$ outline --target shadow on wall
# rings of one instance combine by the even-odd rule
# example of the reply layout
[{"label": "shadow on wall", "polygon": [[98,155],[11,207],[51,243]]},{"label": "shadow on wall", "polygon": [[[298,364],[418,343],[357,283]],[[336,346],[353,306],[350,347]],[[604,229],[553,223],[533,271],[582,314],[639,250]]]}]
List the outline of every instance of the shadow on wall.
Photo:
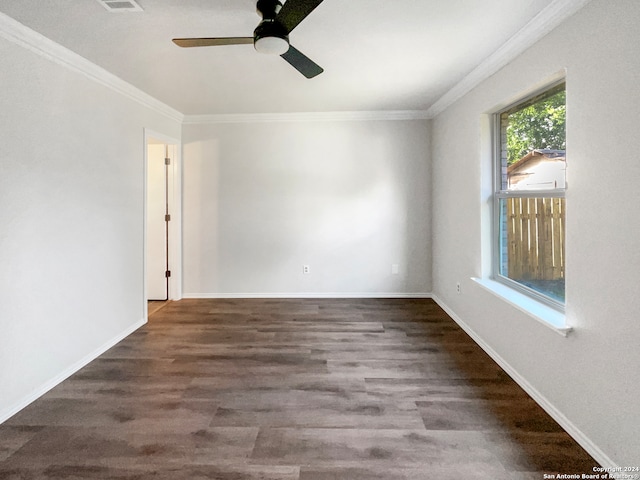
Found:
[{"label": "shadow on wall", "polygon": [[[210,272],[218,270],[219,249],[216,233],[219,229],[219,204],[214,195],[219,189],[219,170],[220,146],[218,140],[212,139],[203,141],[189,143],[184,145],[183,201],[183,252],[184,284],[185,292],[201,292],[193,287],[212,282]],[[214,283],[210,286],[217,292],[218,285]]]},{"label": "shadow on wall", "polygon": [[[397,145],[407,139],[385,135],[386,130],[365,125],[320,124],[289,124],[281,135],[282,125],[218,125],[216,138],[185,143],[185,257],[185,293],[332,293],[405,291],[408,252],[417,249],[408,214],[416,215],[416,209],[408,201],[420,181],[428,181],[422,174],[423,166],[416,167],[416,155],[399,155]],[[398,275],[391,275],[391,264],[403,265]],[[302,265],[310,265],[310,274],[302,274]],[[418,158],[424,163],[424,150]],[[422,248],[428,251],[425,239]]]}]

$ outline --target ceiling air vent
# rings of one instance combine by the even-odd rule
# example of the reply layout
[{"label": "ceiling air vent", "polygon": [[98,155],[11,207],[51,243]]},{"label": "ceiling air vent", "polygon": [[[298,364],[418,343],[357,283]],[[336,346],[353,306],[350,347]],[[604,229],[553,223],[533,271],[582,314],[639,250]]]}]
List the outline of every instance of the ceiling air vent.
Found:
[{"label": "ceiling air vent", "polygon": [[132,12],[139,12],[143,11],[139,4],[133,0],[96,0],[106,9],[111,12],[117,13]]}]

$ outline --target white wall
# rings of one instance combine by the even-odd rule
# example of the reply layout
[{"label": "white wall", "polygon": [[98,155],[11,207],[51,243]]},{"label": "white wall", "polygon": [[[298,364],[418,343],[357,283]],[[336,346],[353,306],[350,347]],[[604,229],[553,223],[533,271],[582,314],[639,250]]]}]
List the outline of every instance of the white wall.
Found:
[{"label": "white wall", "polygon": [[[434,293],[507,366],[602,463],[636,466],[640,459],[640,437],[637,430],[640,417],[640,347],[640,296],[638,292],[638,273],[640,269],[640,192],[637,187],[640,176],[637,141],[640,122],[640,65],[638,59],[640,3],[635,0],[595,0],[544,39],[434,119],[433,128],[434,242]],[[469,277],[488,275],[482,247],[489,229],[487,201],[491,186],[491,160],[483,141],[488,134],[484,115],[512,101],[563,68],[567,68],[567,160],[568,168],[567,221],[567,321],[576,330],[566,339],[478,287]],[[455,294],[456,281],[462,281],[462,295]]]},{"label": "white wall", "polygon": [[[332,121],[243,123],[185,125],[183,133],[184,157],[183,219],[184,223],[184,296],[202,296],[377,295],[423,294],[431,291],[430,198],[430,169],[428,159],[428,121]],[[391,264],[399,264],[399,274],[392,275]],[[310,265],[310,274],[302,274],[303,264]]]},{"label": "white wall", "polygon": [[144,126],[174,137],[180,137],[180,124],[80,74],[0,38],[0,57],[3,61],[0,118],[0,264],[0,422],[111,343],[144,322],[143,264]]}]

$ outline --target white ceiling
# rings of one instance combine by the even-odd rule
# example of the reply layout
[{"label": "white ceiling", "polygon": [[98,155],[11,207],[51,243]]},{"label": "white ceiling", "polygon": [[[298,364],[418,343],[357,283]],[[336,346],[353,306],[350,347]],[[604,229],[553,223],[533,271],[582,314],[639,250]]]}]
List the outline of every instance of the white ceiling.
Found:
[{"label": "white ceiling", "polygon": [[251,36],[260,19],[255,9],[255,0],[136,0],[145,11],[138,13],[110,13],[95,0],[1,0],[0,11],[105,69],[184,114],[218,114],[397,110],[426,110],[554,1],[543,0],[326,0],[290,34],[291,43],[325,69],[324,73],[311,80],[306,79],[281,58],[258,54],[251,45],[181,49],[170,41],[175,37]]}]

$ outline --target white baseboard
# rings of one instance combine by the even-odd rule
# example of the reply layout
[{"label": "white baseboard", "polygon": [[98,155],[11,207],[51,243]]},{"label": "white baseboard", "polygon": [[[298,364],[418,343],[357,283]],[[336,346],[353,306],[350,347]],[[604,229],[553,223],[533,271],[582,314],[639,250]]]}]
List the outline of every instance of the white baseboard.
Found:
[{"label": "white baseboard", "polygon": [[432,294],[423,292],[408,293],[368,292],[333,292],[323,293],[313,292],[301,293],[296,293],[183,293],[182,299],[189,299],[271,299],[310,298],[308,299],[321,298],[354,298],[352,299],[365,298],[379,299],[386,298],[431,298]]},{"label": "white baseboard", "polygon": [[142,319],[114,337],[92,352],[76,362],[62,372],[39,387],[10,407],[0,412],[0,424],[8,419],[33,402],[91,362],[148,322]]},{"label": "white baseboard", "polygon": [[618,466],[595,444],[559,410],[543,395],[522,376],[503,358],[492,348],[465,322],[447,305],[435,294],[431,297],[499,366],[521,387],[532,397],[535,402],[539,405],[572,437],[603,467],[608,468],[617,468]]}]

